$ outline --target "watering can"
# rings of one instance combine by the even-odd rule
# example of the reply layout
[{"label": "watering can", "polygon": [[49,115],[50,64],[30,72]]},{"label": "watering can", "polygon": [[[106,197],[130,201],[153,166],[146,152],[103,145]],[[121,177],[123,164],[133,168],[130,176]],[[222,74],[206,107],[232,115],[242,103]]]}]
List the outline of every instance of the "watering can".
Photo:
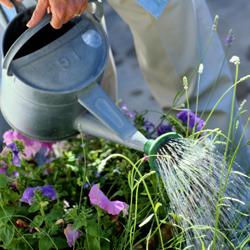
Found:
[{"label": "watering can", "polygon": [[[100,23],[100,15],[85,12],[82,16],[73,19],[57,31],[50,26],[50,18],[48,14],[35,28],[27,29],[26,24],[33,12],[33,8],[29,8],[18,15],[10,22],[4,35],[2,48],[4,57],[2,71],[1,102],[1,110],[4,117],[10,126],[29,137],[45,141],[55,141],[64,139],[80,132],[104,138],[143,152],[149,155],[155,155],[159,147],[169,139],[178,137],[177,133],[169,133],[154,140],[149,140],[137,130],[99,85],[107,61],[109,48],[106,34]],[[155,165],[154,157],[150,165]]]}]

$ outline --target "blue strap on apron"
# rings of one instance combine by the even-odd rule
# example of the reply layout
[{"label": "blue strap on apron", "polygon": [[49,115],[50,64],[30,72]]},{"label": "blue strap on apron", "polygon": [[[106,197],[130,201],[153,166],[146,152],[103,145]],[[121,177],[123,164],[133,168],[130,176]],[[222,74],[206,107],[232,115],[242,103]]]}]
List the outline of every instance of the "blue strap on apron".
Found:
[{"label": "blue strap on apron", "polygon": [[136,0],[139,5],[141,6],[148,12],[153,16],[156,18],[159,18],[163,12],[167,5],[169,1],[170,0]]}]

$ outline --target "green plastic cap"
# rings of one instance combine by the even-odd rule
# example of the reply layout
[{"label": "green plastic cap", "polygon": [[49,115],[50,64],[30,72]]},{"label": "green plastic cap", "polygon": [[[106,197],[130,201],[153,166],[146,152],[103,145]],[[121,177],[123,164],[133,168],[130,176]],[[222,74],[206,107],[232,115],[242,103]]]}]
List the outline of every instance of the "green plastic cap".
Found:
[{"label": "green plastic cap", "polygon": [[149,164],[152,169],[158,171],[158,166],[156,162],[156,156],[159,149],[162,145],[166,144],[169,140],[179,138],[183,137],[182,136],[175,132],[170,132],[160,136],[154,140],[151,139],[146,142],[144,146],[144,149],[145,155],[146,153],[149,158]]}]

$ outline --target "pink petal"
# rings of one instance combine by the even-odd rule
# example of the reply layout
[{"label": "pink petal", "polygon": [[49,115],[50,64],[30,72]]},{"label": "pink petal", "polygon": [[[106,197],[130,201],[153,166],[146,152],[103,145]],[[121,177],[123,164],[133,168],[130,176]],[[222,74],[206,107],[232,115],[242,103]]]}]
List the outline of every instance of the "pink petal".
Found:
[{"label": "pink petal", "polygon": [[23,135],[17,131],[12,130],[8,130],[3,134],[4,142],[7,145],[12,144],[14,140],[22,141],[24,145],[24,156],[25,158],[29,158],[35,156],[40,150],[43,147],[47,148],[48,152],[51,150],[51,143],[45,143],[32,139],[29,138]]},{"label": "pink petal", "polygon": [[66,237],[68,245],[70,246],[68,247],[73,247],[75,243],[75,242],[81,235],[81,231],[73,229],[73,225],[72,224],[68,224],[66,228],[64,229],[64,233]]},{"label": "pink petal", "polygon": [[11,130],[6,131],[3,135],[3,139],[5,140],[3,140],[6,145],[8,145],[12,143],[15,138],[15,134],[14,136],[15,131]]},{"label": "pink petal", "polygon": [[123,211],[126,216],[128,214],[128,210],[129,206],[124,202],[118,201],[118,200],[116,201],[110,201],[109,208],[108,206],[107,212],[112,215],[118,215]]},{"label": "pink petal", "polygon": [[97,184],[93,185],[89,193],[89,198],[92,205],[96,205],[104,210],[108,213],[112,215],[118,215],[123,211],[126,215],[128,212],[129,205],[124,202],[116,200],[117,201],[110,201],[100,189],[99,188]]},{"label": "pink petal", "polygon": [[36,155],[38,153],[42,146],[40,142],[34,141],[33,142],[31,141],[26,140],[24,141],[25,145],[24,153],[27,158],[29,158]]},{"label": "pink petal", "polygon": [[107,210],[109,206],[110,201],[109,200],[99,188],[97,184],[95,184],[91,189],[89,193],[89,195],[90,201],[92,205],[96,205],[105,210]]}]

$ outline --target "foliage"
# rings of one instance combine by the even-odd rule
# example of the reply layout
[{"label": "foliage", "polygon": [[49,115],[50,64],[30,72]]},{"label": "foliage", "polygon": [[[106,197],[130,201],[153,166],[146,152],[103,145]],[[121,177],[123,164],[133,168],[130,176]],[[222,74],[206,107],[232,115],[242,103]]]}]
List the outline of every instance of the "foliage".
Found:
[{"label": "foliage", "polygon": [[[171,248],[180,249],[185,246],[185,229],[178,227],[179,216],[170,209],[168,197],[161,180],[154,170],[150,169],[147,156],[142,153],[111,142],[81,134],[66,141],[49,144],[42,144],[18,135],[18,132],[7,131],[4,136],[6,145],[3,150],[0,157],[1,164],[0,185],[0,246],[4,249],[66,249],[70,248],[95,250],[100,249],[146,249]],[[146,112],[140,114],[128,115],[138,129],[149,138],[153,138],[170,131],[175,131],[184,136],[193,136],[196,132],[198,137],[208,134],[200,130],[204,125],[204,121],[189,110],[184,109],[176,115],[169,113],[163,114],[157,126],[145,119]],[[106,204],[130,205],[126,211],[110,214],[110,208],[105,210],[105,205],[90,200],[89,195],[92,188],[98,186],[94,184],[98,184],[102,191],[96,192],[97,197],[105,199]],[[28,145],[39,145],[29,155],[25,154]],[[193,119],[190,124],[189,117]],[[195,126],[202,123],[202,126]],[[116,204],[115,200],[120,200]]]},{"label": "foliage", "polygon": [[[35,154],[25,158],[25,151],[28,141],[17,138],[13,136],[13,131],[6,132],[10,141],[5,138],[6,146],[1,153],[0,196],[0,240],[2,249],[67,249],[72,246],[76,249],[126,249],[130,247],[134,249],[143,249],[147,246],[152,249],[157,245],[159,234],[157,227],[156,218],[151,215],[156,214],[161,227],[162,236],[165,242],[172,238],[171,222],[168,216],[169,209],[167,197],[155,172],[150,170],[147,160],[143,154],[134,150],[104,140],[81,135],[64,142],[59,142],[52,145],[43,145]],[[129,204],[129,214],[110,215],[104,210],[91,204],[88,195],[92,186],[97,183],[110,200],[118,199]],[[135,118],[135,125],[145,134],[157,135],[157,125],[149,131],[144,125],[146,121],[143,114],[137,114]],[[69,230],[74,233],[78,233],[73,242],[67,242]],[[7,145],[13,143],[17,144],[18,154],[13,155],[13,149]],[[53,199],[51,194],[44,194],[44,188],[53,188]],[[20,164],[15,164],[14,157],[20,157]],[[115,156],[117,152],[121,153]]]}]

